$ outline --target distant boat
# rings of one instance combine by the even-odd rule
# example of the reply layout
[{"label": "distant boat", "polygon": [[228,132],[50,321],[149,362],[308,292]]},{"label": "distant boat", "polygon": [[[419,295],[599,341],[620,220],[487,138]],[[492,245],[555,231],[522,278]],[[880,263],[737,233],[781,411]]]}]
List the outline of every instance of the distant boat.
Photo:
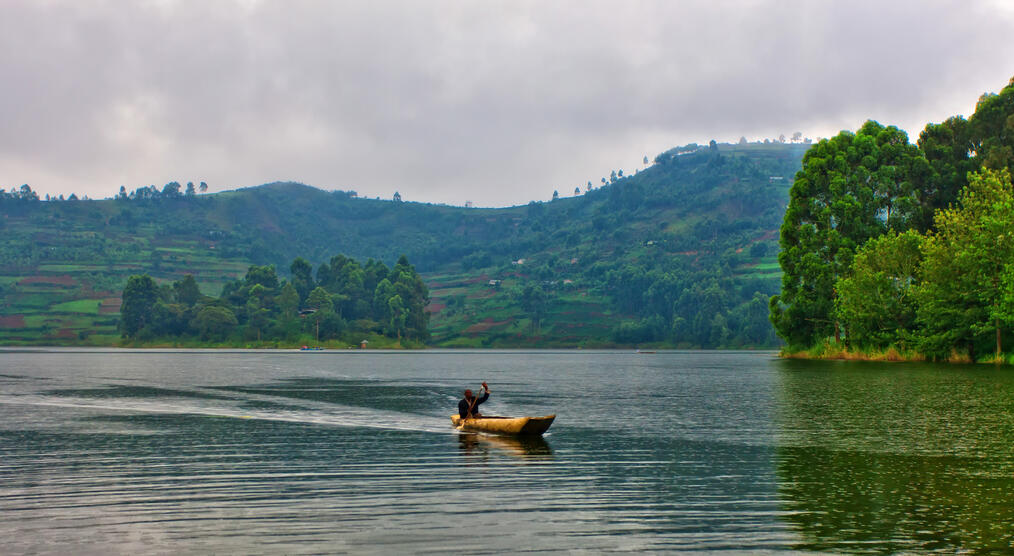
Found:
[{"label": "distant boat", "polygon": [[657,352],[654,350],[642,350],[638,349],[634,352],[636,353],[647,354],[654,354]]},{"label": "distant boat", "polygon": [[310,347],[303,345],[300,349],[300,351],[322,351],[326,349],[322,347]]},{"label": "distant boat", "polygon": [[516,418],[493,416],[461,419],[459,414],[451,415],[452,424],[460,430],[466,431],[479,432],[516,436],[533,436],[541,435],[548,429],[555,419],[555,414],[541,417],[520,417]]}]

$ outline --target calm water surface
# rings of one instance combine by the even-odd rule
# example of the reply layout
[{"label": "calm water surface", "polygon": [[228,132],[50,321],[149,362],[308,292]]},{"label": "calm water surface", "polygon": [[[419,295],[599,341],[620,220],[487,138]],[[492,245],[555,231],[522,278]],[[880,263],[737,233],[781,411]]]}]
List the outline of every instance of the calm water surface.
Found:
[{"label": "calm water surface", "polygon": [[[1014,372],[984,367],[779,361],[771,353],[689,352],[642,354],[627,352],[252,352],[85,350],[0,350],[0,535],[3,553],[124,554],[153,553],[457,553],[707,551],[760,552],[947,552],[1011,550],[1014,540]],[[484,412],[511,415],[559,415],[544,440],[523,441],[455,432],[448,421],[462,390],[487,379],[493,392]]]}]

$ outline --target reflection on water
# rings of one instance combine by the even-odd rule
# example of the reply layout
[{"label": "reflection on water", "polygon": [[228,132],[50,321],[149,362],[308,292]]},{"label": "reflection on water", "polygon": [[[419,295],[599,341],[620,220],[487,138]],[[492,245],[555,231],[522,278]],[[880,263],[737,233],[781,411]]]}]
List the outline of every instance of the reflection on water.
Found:
[{"label": "reflection on water", "polygon": [[540,436],[511,437],[469,432],[458,432],[459,445],[463,455],[470,456],[483,455],[492,449],[521,459],[542,460],[552,460],[552,450],[548,442]]},{"label": "reflection on water", "polygon": [[[676,353],[647,357],[626,353],[429,352],[416,354],[331,354],[54,351],[50,353],[0,352],[0,446],[0,552],[42,554],[179,553],[430,553],[603,552],[766,551],[782,549],[797,540],[778,517],[771,428],[772,377],[764,354]],[[510,415],[559,414],[549,438],[518,439],[457,432],[450,423],[461,389],[487,379],[496,391],[487,404],[491,413]]]},{"label": "reflection on water", "polygon": [[[1014,514],[1014,372],[975,367],[816,363],[774,360],[769,353],[661,352],[652,356],[613,352],[495,352],[355,353],[55,351],[47,353],[0,352],[0,552],[18,554],[192,553],[565,553],[722,551],[760,553],[806,550],[845,552],[1003,551],[1011,549]],[[480,380],[495,385],[488,411],[504,415],[559,415],[547,438],[518,439],[455,431],[448,420],[462,389]]]},{"label": "reflection on water", "polygon": [[1014,545],[1014,410],[1014,375],[1008,370],[933,365],[835,364],[788,361],[780,363],[779,438],[777,452],[777,470],[787,519],[803,536],[802,549],[886,552],[909,551],[979,551],[1010,550]]}]

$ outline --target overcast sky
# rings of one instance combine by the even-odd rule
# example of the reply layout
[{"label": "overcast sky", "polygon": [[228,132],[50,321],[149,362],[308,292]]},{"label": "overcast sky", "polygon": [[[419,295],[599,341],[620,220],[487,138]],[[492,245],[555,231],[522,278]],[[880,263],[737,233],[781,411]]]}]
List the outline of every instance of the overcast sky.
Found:
[{"label": "overcast sky", "polygon": [[554,189],[564,195],[619,168],[632,173],[646,157],[689,142],[756,140],[799,131],[814,138],[856,128],[869,118],[907,130],[913,142],[924,125],[957,114],[970,115],[980,93],[1001,90],[1014,74],[1014,10],[1006,0],[925,1],[720,0],[598,1],[591,0],[325,1],[96,1],[0,0],[0,188],[29,183],[39,194],[111,197],[119,188],[205,180],[213,192],[283,180],[389,198],[398,190],[405,200],[498,207],[549,199]]}]

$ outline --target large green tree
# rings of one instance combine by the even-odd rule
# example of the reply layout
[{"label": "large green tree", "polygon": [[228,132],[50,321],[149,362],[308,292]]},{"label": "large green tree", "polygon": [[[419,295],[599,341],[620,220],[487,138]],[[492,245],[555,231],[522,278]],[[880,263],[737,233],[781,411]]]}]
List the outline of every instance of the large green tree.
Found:
[{"label": "large green tree", "polygon": [[939,211],[935,220],[937,231],[929,235],[923,243],[922,281],[917,291],[919,305],[917,315],[922,350],[934,358],[947,358],[954,350],[966,350],[974,359],[978,350],[992,344],[998,356],[1002,350],[1002,332],[1014,319],[1012,308],[1006,301],[1012,297],[1010,276],[1014,262],[1014,198],[1009,171],[984,170],[977,174],[973,174],[959,199],[959,206]]},{"label": "large green tree", "polygon": [[361,265],[355,260],[339,254],[331,258],[330,262],[323,263],[318,269],[317,278],[319,285],[332,294],[332,298],[335,304],[335,311],[341,316],[353,319],[366,317],[369,312],[369,305],[365,285],[366,275]]},{"label": "large green tree", "polygon": [[300,303],[305,302],[310,293],[316,286],[313,280],[312,273],[312,265],[307,261],[301,257],[297,257],[290,265],[291,281],[299,295]]},{"label": "large green tree", "polygon": [[771,320],[778,334],[792,346],[808,346],[839,331],[834,312],[835,282],[846,273],[856,249],[868,240],[891,230],[903,230],[909,227],[917,210],[910,198],[932,171],[917,147],[908,143],[907,134],[895,127],[868,120],[856,134],[845,131],[833,138],[820,141],[807,152],[790,192],[790,198],[781,229],[779,262],[783,272],[781,293],[771,298],[769,305]]},{"label": "large green tree", "polygon": [[921,134],[918,142],[933,170],[931,178],[922,191],[918,193],[921,207],[921,217],[925,229],[930,227],[935,209],[946,208],[957,201],[958,193],[968,184],[968,174],[981,168],[1012,170],[1014,165],[1014,78],[1000,93],[988,93],[981,96],[972,117],[954,116],[938,124],[928,124]]},{"label": "large green tree", "polygon": [[858,250],[848,274],[836,282],[836,313],[846,333],[846,340],[849,345],[864,348],[868,347],[885,348],[894,345],[902,346],[915,326],[916,305],[914,297],[922,255],[920,249],[923,238],[917,231],[911,230],[901,234],[892,232],[869,241]]},{"label": "large green tree", "polygon": [[386,330],[388,335],[394,335],[400,340],[406,332],[406,324],[408,311],[400,295],[396,294],[388,298],[388,318]]},{"label": "large green tree", "polygon": [[123,337],[134,337],[151,322],[152,309],[158,300],[158,287],[153,279],[147,275],[132,275],[128,279],[122,294],[121,316],[119,322],[119,329]]},{"label": "large green tree", "polygon": [[519,301],[522,308],[530,319],[532,331],[535,331],[539,329],[542,320],[545,316],[548,308],[549,301],[549,297],[540,285],[534,284],[528,284],[522,290]]},{"label": "large green tree", "polygon": [[317,287],[309,293],[306,303],[307,307],[321,313],[332,313],[334,308],[331,297],[325,289],[321,287]]},{"label": "large green tree", "polygon": [[201,298],[201,294],[197,282],[192,274],[186,274],[183,279],[173,283],[173,287],[177,301],[181,304],[188,307],[197,304]]},{"label": "large green tree", "polygon": [[277,298],[277,305],[283,318],[288,319],[292,319],[296,317],[299,307],[299,294],[291,282],[287,282],[282,288]]},{"label": "large green tree", "polygon": [[215,305],[210,305],[201,309],[195,317],[192,326],[199,331],[201,338],[205,340],[212,340],[221,341],[233,330],[238,326],[238,321],[233,311],[229,308]]},{"label": "large green tree", "polygon": [[998,94],[983,94],[977,104],[975,112],[969,120],[973,148],[978,164],[985,168],[997,170],[1002,169],[1011,169],[1014,164],[1014,79]]},{"label": "large green tree", "polygon": [[[391,270],[390,275],[395,277],[394,286],[395,295],[400,298],[397,303],[400,303],[403,316],[398,315],[397,320],[406,336],[416,339],[425,340],[429,337],[428,327],[429,317],[426,307],[430,301],[428,289],[421,277],[409,262],[406,256],[402,255]],[[388,305],[392,313],[392,319],[397,305]]]},{"label": "large green tree", "polygon": [[279,282],[274,265],[267,265],[263,266],[251,265],[248,269],[247,273],[244,279],[244,285],[248,288],[258,284],[272,291],[276,290],[279,286]]},{"label": "large green tree", "polygon": [[933,171],[929,179],[921,191],[915,192],[919,200],[919,229],[923,231],[931,228],[935,211],[955,203],[959,193],[967,184],[967,175],[978,167],[976,163],[970,156],[975,147],[972,138],[969,123],[964,117],[956,116],[937,124],[928,124],[920,134],[918,143]]}]

